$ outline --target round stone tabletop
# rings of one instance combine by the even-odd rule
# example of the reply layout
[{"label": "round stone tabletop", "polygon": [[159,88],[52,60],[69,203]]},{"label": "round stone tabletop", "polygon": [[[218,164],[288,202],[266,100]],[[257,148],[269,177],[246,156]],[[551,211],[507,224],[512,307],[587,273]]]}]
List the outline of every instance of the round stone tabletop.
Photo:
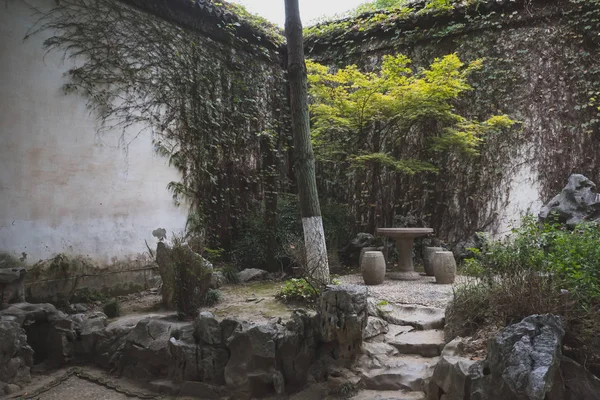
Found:
[{"label": "round stone tabletop", "polygon": [[377,228],[377,234],[384,236],[399,238],[414,238],[427,235],[435,231],[431,228]]}]

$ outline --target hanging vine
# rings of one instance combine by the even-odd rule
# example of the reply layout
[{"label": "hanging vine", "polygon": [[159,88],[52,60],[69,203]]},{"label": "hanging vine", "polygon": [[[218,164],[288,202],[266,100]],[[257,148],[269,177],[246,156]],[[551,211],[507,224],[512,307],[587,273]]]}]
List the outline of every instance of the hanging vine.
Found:
[{"label": "hanging vine", "polygon": [[48,11],[41,11],[41,18],[29,35],[45,32],[51,36],[44,42],[45,49],[63,51],[66,57],[75,61],[76,66],[67,72],[68,80],[64,85],[65,92],[82,94],[89,100],[88,105],[99,117],[102,130],[152,130],[156,150],[169,158],[170,163],[182,173],[182,180],[168,184],[176,204],[184,202],[190,206],[192,229],[206,228],[223,246],[227,246],[239,218],[256,198],[277,196],[279,181],[273,178],[281,169],[282,160],[274,153],[285,137],[282,126],[284,81],[276,45],[249,46],[249,40],[235,35],[239,23],[212,20],[213,29],[221,29],[225,41],[216,40],[201,31],[179,25],[119,1],[107,0],[62,0],[57,6]]}]

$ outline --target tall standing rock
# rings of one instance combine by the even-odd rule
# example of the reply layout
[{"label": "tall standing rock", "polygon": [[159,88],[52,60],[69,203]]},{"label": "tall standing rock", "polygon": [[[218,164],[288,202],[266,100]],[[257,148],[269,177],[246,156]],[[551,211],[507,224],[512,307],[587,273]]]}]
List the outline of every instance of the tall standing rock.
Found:
[{"label": "tall standing rock", "polygon": [[366,327],[368,317],[367,296],[368,292],[366,287],[354,285],[330,285],[321,295],[319,306],[319,327],[322,341],[332,344],[337,347],[336,351],[339,361],[345,365],[350,365],[356,356],[360,353],[363,340],[363,332]]},{"label": "tall standing rock", "polygon": [[554,214],[557,217],[559,222],[564,223],[571,227],[577,224],[587,221],[596,221],[600,219],[600,194],[596,192],[596,185],[588,178],[580,174],[574,174],[569,177],[568,184],[563,188],[561,192],[542,208],[539,215],[540,221],[547,221],[552,220]]}]

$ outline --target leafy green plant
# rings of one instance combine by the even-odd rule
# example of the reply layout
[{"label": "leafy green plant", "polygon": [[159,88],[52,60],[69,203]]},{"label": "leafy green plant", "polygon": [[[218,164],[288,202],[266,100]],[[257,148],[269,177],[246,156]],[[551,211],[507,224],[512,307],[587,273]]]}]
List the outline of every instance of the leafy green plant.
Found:
[{"label": "leafy green plant", "polygon": [[287,302],[294,302],[311,303],[317,300],[318,292],[305,278],[294,278],[286,281],[281,291],[277,294],[277,298]]},{"label": "leafy green plant", "polygon": [[512,230],[512,235],[502,241],[490,241],[479,251],[475,249],[475,258],[467,259],[464,268],[473,275],[485,278],[491,285],[496,277],[506,278],[530,271],[540,274],[550,274],[561,288],[571,291],[581,305],[593,304],[600,301],[600,227],[594,223],[584,223],[571,230],[562,225],[554,223],[539,224],[534,216],[530,215],[523,218],[520,226]]},{"label": "leafy green plant", "polygon": [[382,300],[378,302],[377,305],[378,308],[384,307],[390,304],[389,303],[387,300]]},{"label": "leafy green plant", "polygon": [[225,249],[221,248],[206,248],[204,249],[205,257],[211,262],[218,262],[222,260],[225,252]]},{"label": "leafy green plant", "polygon": [[219,290],[213,289],[209,289],[199,300],[199,305],[209,307],[213,306],[217,304],[221,301],[222,295],[222,294]]},{"label": "leafy green plant", "polygon": [[114,318],[120,316],[122,312],[120,302],[116,299],[111,299],[111,300],[104,304],[103,307],[103,312],[110,318]]},{"label": "leafy green plant", "polygon": [[240,282],[239,271],[235,266],[229,265],[225,265],[221,270],[226,281],[228,283],[232,284],[236,284]]}]

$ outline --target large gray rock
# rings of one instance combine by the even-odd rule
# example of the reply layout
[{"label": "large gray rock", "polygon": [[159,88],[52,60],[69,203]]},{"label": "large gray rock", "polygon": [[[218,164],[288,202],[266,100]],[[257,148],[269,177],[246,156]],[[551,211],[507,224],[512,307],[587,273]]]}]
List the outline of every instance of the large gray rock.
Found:
[{"label": "large gray rock", "polygon": [[363,286],[351,285],[330,285],[322,294],[319,300],[319,325],[321,337],[324,342],[335,343],[338,347],[338,358],[344,364],[350,364],[360,351],[363,339],[363,332],[367,324],[368,315],[367,302],[367,288]]},{"label": "large gray rock", "polygon": [[162,289],[163,303],[166,307],[171,308],[175,306],[179,312],[188,315],[194,315],[201,299],[214,283],[212,279],[213,267],[211,263],[195,252],[185,243],[170,247],[162,241],[157,244],[156,259],[163,284]]},{"label": "large gray rock", "polygon": [[293,313],[291,319],[285,324],[285,329],[279,336],[277,343],[277,358],[286,386],[286,390],[291,391],[299,390],[307,384],[310,366],[315,362],[318,343],[317,336],[317,321],[315,315],[299,310]]},{"label": "large gray rock", "polygon": [[581,365],[569,358],[562,356],[560,363],[560,374],[557,374],[556,379],[554,384],[555,388],[552,392],[554,396],[548,396],[548,400],[596,400],[600,398],[600,379],[587,370]]},{"label": "large gray rock", "polygon": [[559,317],[549,315],[535,315],[527,317],[520,322],[504,329],[488,342],[488,355],[487,360],[492,376],[496,378],[514,394],[532,400],[543,400],[552,387],[552,380],[558,370],[560,362],[562,341],[564,334],[563,324]]},{"label": "large gray rock", "polygon": [[600,219],[600,195],[596,191],[596,185],[590,180],[584,176],[579,174],[574,174],[569,177],[568,184],[563,188],[561,192],[557,195],[541,209],[539,216],[540,220],[547,221],[551,219],[553,214],[555,214],[559,222],[564,223],[571,227],[585,221],[596,221]]},{"label": "large gray rock", "polygon": [[481,378],[483,375],[483,363],[456,356],[442,355],[436,365],[432,376],[427,387],[428,396],[428,400],[440,400],[440,392],[444,394],[444,400],[462,400],[466,398],[470,398],[470,390],[471,382]]},{"label": "large gray rock", "polygon": [[376,317],[368,316],[367,324],[363,333],[363,339],[368,339],[372,338],[381,334],[385,334],[389,332],[389,326],[388,322]]},{"label": "large gray rock", "polygon": [[135,326],[127,335],[124,343],[122,347],[118,352],[113,362],[116,362],[119,372],[130,377],[145,379],[168,376],[173,362],[172,355],[169,346],[170,339],[180,330],[182,325],[187,325],[191,331],[191,323],[185,324],[161,319],[147,318],[138,322]]},{"label": "large gray rock", "polygon": [[180,328],[179,332],[171,337],[169,345],[174,362],[170,376],[177,381],[199,381],[209,385],[225,385],[224,371],[229,358],[229,353],[224,344],[222,333],[222,325],[209,313],[202,313],[195,321],[193,325],[184,325]]},{"label": "large gray rock", "polygon": [[252,281],[257,281],[264,280],[268,278],[268,272],[260,269],[251,268],[245,269],[239,272],[239,278],[240,282],[244,283]]},{"label": "large gray rock", "polygon": [[467,398],[474,400],[553,400],[564,399],[564,386],[562,382],[556,387],[557,378],[561,376],[560,366],[561,362],[561,346],[564,333],[562,322],[559,317],[551,315],[535,315],[525,318],[520,322],[505,328],[488,342],[488,353],[486,361],[473,361],[460,357],[461,347],[459,340],[446,346],[436,367],[432,378],[427,387],[428,400],[461,400]]},{"label": "large gray rock", "polygon": [[19,267],[13,268],[0,268],[0,309],[7,308],[10,303],[17,303],[25,301],[24,281],[26,272],[25,268]]},{"label": "large gray rock", "polygon": [[281,394],[285,391],[285,384],[282,372],[278,369],[277,354],[277,341],[284,329],[281,325],[271,324],[269,325],[255,326],[234,336],[228,344],[230,358],[225,368],[225,381],[227,386],[232,392],[257,397],[263,397],[268,395]]},{"label": "large gray rock", "polygon": [[52,304],[39,304],[18,303],[10,305],[7,309],[0,311],[0,317],[5,319],[9,317],[15,321],[23,327],[26,333],[28,342],[34,351],[34,357],[36,362],[45,362],[46,365],[52,367],[58,367],[71,361],[73,354],[73,343],[76,339],[76,335],[74,329],[74,324],[70,317],[58,310]]},{"label": "large gray rock", "polygon": [[21,325],[15,318],[5,317],[0,317],[0,382],[11,384],[23,384],[30,381],[30,369],[33,363],[33,350],[28,344],[25,332]]},{"label": "large gray rock", "polygon": [[103,312],[92,312],[85,314],[75,314],[70,317],[74,323],[74,329],[77,339],[74,344],[76,356],[82,359],[94,360],[96,356],[96,346],[99,340],[104,337],[104,331],[107,325],[108,318]]}]

